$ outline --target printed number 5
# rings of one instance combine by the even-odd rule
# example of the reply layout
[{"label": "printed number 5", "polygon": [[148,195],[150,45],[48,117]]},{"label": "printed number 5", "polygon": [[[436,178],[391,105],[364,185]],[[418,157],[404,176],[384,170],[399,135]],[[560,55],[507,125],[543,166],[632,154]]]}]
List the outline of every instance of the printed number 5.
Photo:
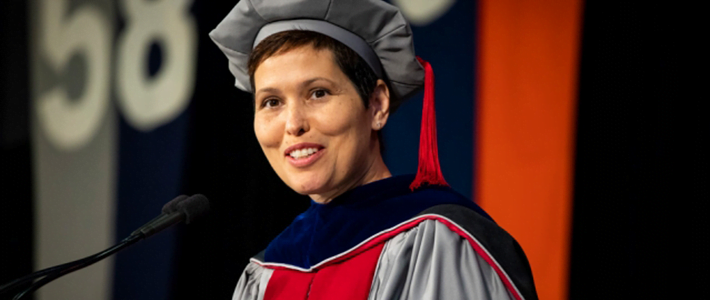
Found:
[{"label": "printed number 5", "polygon": [[36,107],[40,126],[47,134],[48,140],[60,149],[69,150],[80,148],[90,140],[99,128],[109,101],[109,79],[111,48],[111,33],[109,25],[96,8],[88,5],[83,5],[65,17],[67,10],[66,0],[42,0],[40,4],[40,27],[39,46],[40,52],[54,72],[60,75],[73,55],[83,55],[86,67],[84,89],[79,99],[70,100],[65,87],[56,85],[37,97]]}]

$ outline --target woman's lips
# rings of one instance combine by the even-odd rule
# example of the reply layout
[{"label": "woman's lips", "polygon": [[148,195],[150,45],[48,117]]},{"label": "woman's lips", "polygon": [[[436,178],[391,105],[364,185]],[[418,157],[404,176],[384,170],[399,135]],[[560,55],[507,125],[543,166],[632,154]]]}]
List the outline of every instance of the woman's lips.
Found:
[{"label": "woman's lips", "polygon": [[308,156],[301,158],[297,158],[299,159],[289,156],[291,155],[287,155],[287,160],[295,167],[299,168],[303,168],[311,165],[321,157],[322,157],[326,149],[322,148],[323,149],[320,149],[316,152]]},{"label": "woman's lips", "polygon": [[[294,167],[301,168],[309,166],[323,156],[325,149],[322,145],[310,143],[300,143],[287,148],[284,152],[287,159]],[[312,152],[309,154],[305,153],[307,152]],[[294,156],[290,155],[294,153]]]}]

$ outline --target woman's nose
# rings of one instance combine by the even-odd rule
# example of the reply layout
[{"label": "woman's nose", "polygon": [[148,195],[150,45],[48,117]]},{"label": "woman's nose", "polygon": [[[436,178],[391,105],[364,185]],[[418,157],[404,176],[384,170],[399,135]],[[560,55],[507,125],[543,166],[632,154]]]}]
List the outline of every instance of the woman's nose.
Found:
[{"label": "woman's nose", "polygon": [[289,105],[288,112],[286,124],[286,131],[288,135],[298,136],[302,135],[309,130],[309,126],[307,118],[305,113],[300,105],[296,104],[297,105]]}]

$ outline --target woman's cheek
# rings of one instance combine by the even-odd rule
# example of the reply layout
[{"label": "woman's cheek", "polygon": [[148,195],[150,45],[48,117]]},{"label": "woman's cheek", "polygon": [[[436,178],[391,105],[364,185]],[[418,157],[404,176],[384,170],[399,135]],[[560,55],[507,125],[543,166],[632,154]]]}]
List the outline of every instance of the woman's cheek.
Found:
[{"label": "woman's cheek", "polygon": [[283,128],[278,128],[278,122],[262,117],[257,116],[255,119],[255,123],[254,128],[257,139],[263,148],[278,148],[283,137]]},{"label": "woman's cheek", "polygon": [[347,134],[350,129],[355,125],[356,121],[354,116],[357,112],[350,108],[339,105],[333,105],[319,112],[318,116],[318,124],[319,129],[323,134],[331,136],[337,136],[343,134]]}]

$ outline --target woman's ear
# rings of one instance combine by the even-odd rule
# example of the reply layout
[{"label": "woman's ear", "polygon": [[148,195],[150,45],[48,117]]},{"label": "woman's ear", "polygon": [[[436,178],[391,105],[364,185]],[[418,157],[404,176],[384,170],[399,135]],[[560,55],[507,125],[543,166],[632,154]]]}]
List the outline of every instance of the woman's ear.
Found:
[{"label": "woman's ear", "polygon": [[384,81],[380,79],[377,80],[376,86],[370,98],[370,110],[373,115],[372,123],[371,126],[373,130],[377,131],[382,129],[385,125],[387,121],[389,115],[390,101],[390,93],[388,88]]}]

